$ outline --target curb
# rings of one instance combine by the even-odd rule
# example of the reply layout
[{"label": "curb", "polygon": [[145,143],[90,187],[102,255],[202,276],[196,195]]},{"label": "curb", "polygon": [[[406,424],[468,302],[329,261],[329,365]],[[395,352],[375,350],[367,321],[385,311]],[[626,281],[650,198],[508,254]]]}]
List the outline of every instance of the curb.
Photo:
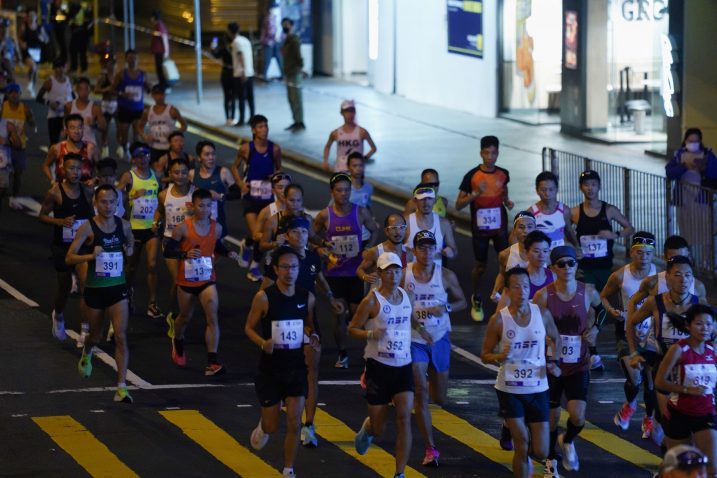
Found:
[{"label": "curb", "polygon": [[[319,166],[319,161],[311,157],[293,150],[282,145],[282,157],[290,161],[308,169],[315,173],[325,177],[328,183],[331,174]],[[243,135],[228,132],[220,127],[207,124],[192,115],[183,112],[183,116],[189,124],[208,131],[215,135],[225,138],[238,144],[242,144],[251,140],[251,138]],[[395,201],[402,205],[406,203],[412,196],[410,193],[396,188],[381,181],[373,179],[366,180],[373,185],[375,190]],[[447,218],[454,220],[457,225],[470,230],[471,227],[469,214],[457,211],[454,207],[449,206],[447,212]]]}]

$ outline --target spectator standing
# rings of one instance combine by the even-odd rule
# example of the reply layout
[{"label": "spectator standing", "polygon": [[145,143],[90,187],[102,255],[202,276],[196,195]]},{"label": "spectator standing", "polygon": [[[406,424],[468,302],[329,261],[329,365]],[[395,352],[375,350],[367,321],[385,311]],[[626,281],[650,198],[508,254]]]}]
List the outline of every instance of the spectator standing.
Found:
[{"label": "spectator standing", "polygon": [[168,87],[167,80],[164,74],[163,67],[163,63],[165,59],[169,58],[169,46],[168,31],[164,23],[161,19],[161,14],[159,10],[154,10],[151,15],[153,30],[150,47],[150,50],[154,58],[158,83],[165,91]]},{"label": "spectator standing", "polygon": [[49,40],[44,29],[38,22],[37,13],[31,10],[28,13],[22,25],[22,31],[20,35],[20,43],[22,50],[23,61],[28,69],[28,90],[31,96],[35,96],[35,86],[37,78],[38,65],[41,59],[42,46]]},{"label": "spectator standing", "polygon": [[254,116],[254,105],[253,82],[254,70],[252,45],[248,38],[241,35],[239,25],[235,22],[231,22],[228,27],[232,40],[230,48],[232,57],[234,88],[234,93],[239,102],[239,119],[235,126],[241,126],[244,124],[245,114],[245,102],[248,102],[250,113],[250,118]]},{"label": "spectator standing", "polygon": [[674,154],[673,158],[665,167],[667,178],[681,182],[674,188],[674,203],[680,207],[678,218],[680,233],[694,247],[695,257],[699,260],[704,257],[708,257],[708,250],[702,250],[704,245],[709,242],[704,234],[700,234],[704,218],[709,216],[707,205],[707,198],[700,192],[700,186],[712,188],[717,188],[717,158],[712,149],[704,145],[701,129],[696,128],[688,128],[685,132],[681,146]]},{"label": "spectator standing", "polygon": [[280,73],[280,79],[283,79],[283,73],[282,58],[280,52],[280,43],[277,37],[277,23],[279,8],[278,3],[273,2],[264,18],[262,28],[260,41],[263,49],[263,73],[262,77],[265,81],[269,81],[268,72],[272,59],[276,58]]},{"label": "spectator standing", "polygon": [[226,126],[232,126],[235,121],[235,100],[233,84],[233,67],[232,54],[230,50],[231,39],[229,33],[225,33],[221,39],[215,37],[212,41],[211,48],[211,52],[214,58],[221,60],[222,65],[220,77],[220,81],[223,93],[223,99],[226,122]]},{"label": "spectator standing", "polygon": [[85,73],[88,67],[87,58],[87,50],[89,38],[88,33],[88,29],[92,16],[92,12],[88,2],[83,0],[79,2],[73,2],[70,7],[69,13],[70,21],[70,42],[69,46],[70,54],[70,73],[77,71],[78,63],[80,68],[80,73]]},{"label": "spectator standing", "polygon": [[303,59],[301,55],[301,38],[293,32],[294,21],[289,18],[284,18],[282,21],[282,29],[285,35],[285,40],[282,49],[282,55],[284,62],[284,78],[286,82],[288,99],[292,111],[293,123],[285,129],[295,131],[306,129],[303,120],[303,110],[301,86],[302,78]]},{"label": "spectator standing", "polygon": [[64,7],[62,0],[53,0],[53,1],[50,7],[50,22],[57,46],[58,56],[67,62],[67,42],[66,38],[67,16],[67,12]]}]

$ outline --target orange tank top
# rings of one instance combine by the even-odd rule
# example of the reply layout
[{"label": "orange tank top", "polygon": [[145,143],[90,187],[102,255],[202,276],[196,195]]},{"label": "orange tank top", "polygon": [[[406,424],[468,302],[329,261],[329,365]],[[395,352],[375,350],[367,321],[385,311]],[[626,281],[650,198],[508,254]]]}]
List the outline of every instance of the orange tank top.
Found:
[{"label": "orange tank top", "polygon": [[192,217],[184,219],[187,226],[187,237],[182,240],[180,244],[180,248],[182,252],[187,252],[191,249],[199,248],[202,257],[198,259],[180,259],[178,272],[176,281],[178,285],[192,287],[204,285],[211,282],[215,282],[216,278],[214,267],[214,253],[216,242],[216,220],[210,220],[210,229],[208,234],[204,236],[199,235],[196,230],[194,225],[194,221]]}]

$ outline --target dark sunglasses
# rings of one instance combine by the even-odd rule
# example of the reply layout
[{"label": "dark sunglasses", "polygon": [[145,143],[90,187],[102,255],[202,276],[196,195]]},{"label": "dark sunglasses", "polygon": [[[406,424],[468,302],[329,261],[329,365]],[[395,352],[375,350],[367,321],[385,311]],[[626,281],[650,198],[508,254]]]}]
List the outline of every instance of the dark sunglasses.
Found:
[{"label": "dark sunglasses", "polygon": [[634,237],[632,240],[632,245],[645,245],[654,247],[655,245],[655,239],[644,237]]},{"label": "dark sunglasses", "polygon": [[567,267],[571,268],[576,266],[577,262],[576,260],[570,259],[569,260],[556,262],[555,265],[559,268],[563,269]]},{"label": "dark sunglasses", "polygon": [[283,180],[287,180],[290,182],[293,180],[289,174],[281,173],[275,173],[271,178],[271,182],[275,184]]},{"label": "dark sunglasses", "polygon": [[676,457],[678,464],[678,468],[697,467],[695,466],[707,465],[709,461],[707,457],[693,451],[686,451],[679,454]]}]

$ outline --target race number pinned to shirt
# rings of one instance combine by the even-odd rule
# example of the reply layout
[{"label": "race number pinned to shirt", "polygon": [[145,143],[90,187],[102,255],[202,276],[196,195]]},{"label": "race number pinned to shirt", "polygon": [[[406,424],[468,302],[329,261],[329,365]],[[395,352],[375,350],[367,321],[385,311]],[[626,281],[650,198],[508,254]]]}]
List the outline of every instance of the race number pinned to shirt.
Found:
[{"label": "race number pinned to shirt", "polygon": [[128,101],[137,102],[142,100],[143,90],[142,86],[138,85],[126,85],[124,90],[125,96]]},{"label": "race number pinned to shirt", "polygon": [[184,263],[185,279],[192,282],[203,281],[207,281],[211,279],[212,270],[213,266],[211,257],[204,256],[197,258],[191,258],[185,259]]},{"label": "race number pinned to shirt", "polygon": [[560,358],[563,363],[576,363],[579,361],[581,354],[582,336],[561,335],[561,351]]},{"label": "race number pinned to shirt", "polygon": [[405,359],[410,357],[410,330],[400,329],[387,329],[385,333],[378,342],[378,356],[384,358]]},{"label": "race number pinned to shirt", "polygon": [[304,331],[303,328],[304,324],[302,319],[295,319],[291,320],[271,321],[272,331],[272,340],[275,349],[299,349],[303,344]]},{"label": "race number pinned to shirt", "polygon": [[482,208],[476,210],[476,218],[477,228],[480,230],[496,230],[501,228],[502,222],[501,208],[498,207],[494,208]]},{"label": "race number pinned to shirt", "polygon": [[422,301],[414,301],[414,315],[417,321],[426,328],[437,328],[440,324],[440,317],[437,317],[427,310],[437,305],[437,301],[433,300],[426,300]]},{"label": "race number pinned to shirt", "polygon": [[359,253],[359,241],[358,236],[354,234],[355,235],[337,236],[332,236],[331,241],[334,246],[334,253],[338,254],[346,258],[351,258],[356,257]]},{"label": "race number pinned to shirt", "polygon": [[596,235],[586,235],[580,237],[581,248],[584,258],[598,258],[607,257],[608,253],[607,244],[607,240]]},{"label": "race number pinned to shirt", "polygon": [[518,361],[508,361],[504,363],[504,377],[506,385],[516,387],[536,387],[540,385],[541,377],[541,365],[529,360],[520,360]]},{"label": "race number pinned to shirt", "polygon": [[155,211],[157,207],[158,201],[156,197],[140,197],[133,200],[132,209],[132,218],[140,220],[153,219]]},{"label": "race number pinned to shirt", "polygon": [[120,277],[123,270],[123,256],[122,252],[102,252],[95,258],[95,275],[101,277]]},{"label": "race number pinned to shirt", "polygon": [[270,200],[272,197],[272,191],[271,182],[266,180],[250,180],[249,184],[250,186],[250,196],[255,198],[259,198],[263,200]]},{"label": "race number pinned to shirt", "polygon": [[690,387],[694,387],[703,386],[709,389],[707,394],[709,395],[713,394],[713,389],[717,382],[717,367],[713,364],[686,364],[684,367],[684,375],[683,386]]},{"label": "race number pinned to shirt", "polygon": [[673,326],[667,315],[663,314],[661,322],[661,335],[662,339],[667,345],[671,345],[681,339],[689,337],[689,334],[684,333]]},{"label": "race number pinned to shirt", "polygon": [[71,243],[74,239],[77,232],[81,225],[88,221],[85,219],[79,219],[74,221],[71,227],[62,227],[62,239],[64,243]]}]

